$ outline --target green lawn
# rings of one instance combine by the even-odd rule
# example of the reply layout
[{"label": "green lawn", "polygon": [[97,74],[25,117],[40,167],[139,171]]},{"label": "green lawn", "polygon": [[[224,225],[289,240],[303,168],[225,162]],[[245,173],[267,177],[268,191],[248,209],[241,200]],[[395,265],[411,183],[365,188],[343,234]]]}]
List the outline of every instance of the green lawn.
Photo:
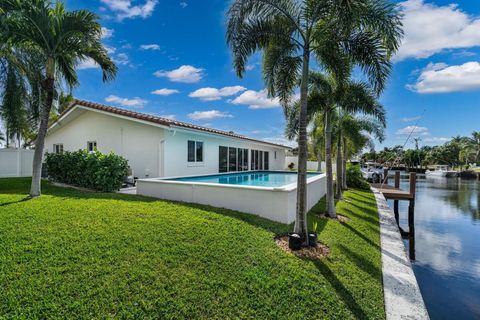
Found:
[{"label": "green lawn", "polygon": [[[292,227],[245,214],[202,206],[176,203],[126,195],[86,193],[44,185],[44,196],[23,202],[29,186],[29,179],[0,179],[0,318],[97,318],[176,319],[188,318],[219,319],[235,318],[278,319],[384,319],[378,220],[374,198],[371,193],[354,190],[346,193],[347,201],[338,202],[338,212],[352,219],[346,224],[319,218],[320,240],[331,248],[331,256],[315,261],[301,259],[278,248],[273,240],[274,235],[289,232]],[[321,202],[310,214],[310,218],[324,206]]]}]

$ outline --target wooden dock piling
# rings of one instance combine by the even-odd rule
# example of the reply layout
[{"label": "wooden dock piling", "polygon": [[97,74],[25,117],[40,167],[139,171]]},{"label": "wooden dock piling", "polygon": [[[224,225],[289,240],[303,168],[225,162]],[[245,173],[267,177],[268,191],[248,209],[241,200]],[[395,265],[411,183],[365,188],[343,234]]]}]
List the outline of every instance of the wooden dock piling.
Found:
[{"label": "wooden dock piling", "polygon": [[[409,190],[407,191],[400,189],[400,172],[395,172],[395,182],[394,187],[384,184],[372,184],[372,186],[381,192],[387,200],[394,200],[394,210],[395,218],[403,237],[409,240],[409,252],[411,260],[415,260],[415,213],[414,215],[415,207],[416,181],[416,172],[411,172],[409,176]],[[409,229],[408,232],[404,231],[400,226],[399,215],[399,201],[403,201],[409,201],[408,208],[408,225]]]}]

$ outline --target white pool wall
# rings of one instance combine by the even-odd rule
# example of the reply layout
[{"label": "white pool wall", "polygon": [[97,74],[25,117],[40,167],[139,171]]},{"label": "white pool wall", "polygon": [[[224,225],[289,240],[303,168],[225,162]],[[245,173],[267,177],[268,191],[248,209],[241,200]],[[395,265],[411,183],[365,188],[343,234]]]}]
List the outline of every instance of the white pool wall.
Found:
[{"label": "white pool wall", "polygon": [[[168,200],[179,201],[189,203],[195,203],[234,210],[241,212],[253,214],[275,221],[288,224],[295,221],[296,204],[297,194],[297,187],[296,182],[282,187],[263,187],[193,182],[166,180],[169,179],[175,179],[180,177],[171,177],[160,179],[143,179],[137,181],[137,194],[147,196]],[[325,174],[319,174],[312,177],[307,178],[307,210],[309,210],[326,194],[326,178]]]}]

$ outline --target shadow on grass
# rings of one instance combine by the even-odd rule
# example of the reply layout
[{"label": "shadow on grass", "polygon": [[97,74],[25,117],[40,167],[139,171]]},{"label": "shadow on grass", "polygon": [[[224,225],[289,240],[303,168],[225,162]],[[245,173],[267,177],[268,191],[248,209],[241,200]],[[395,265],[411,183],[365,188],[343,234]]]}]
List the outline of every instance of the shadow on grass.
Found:
[{"label": "shadow on grass", "polygon": [[363,240],[379,250],[380,250],[380,246],[367,237],[362,233],[351,226],[350,224],[346,223],[341,223],[343,224],[339,224],[357,235],[359,238],[363,239]]},{"label": "shadow on grass", "polygon": [[370,261],[363,256],[353,251],[347,247],[342,244],[339,244],[339,248],[340,247],[342,252],[354,263],[361,269],[366,273],[370,275],[371,277],[379,282],[381,282],[381,270]]},{"label": "shadow on grass", "polygon": [[[348,216],[352,216],[356,218],[360,219],[370,224],[377,226],[379,225],[379,221],[376,218],[359,214],[347,208],[343,208],[344,213],[348,215]],[[358,207],[360,208],[358,209],[365,211],[365,208]],[[355,204],[351,204],[354,206],[355,206]],[[376,214],[376,210],[374,213]]]},{"label": "shadow on grass", "polygon": [[319,259],[314,262],[316,266],[320,272],[324,277],[332,286],[339,297],[344,303],[346,306],[352,313],[356,319],[368,319],[367,315],[360,306],[352,295],[348,290],[332,271],[323,261]]},{"label": "shadow on grass", "polygon": [[12,201],[3,203],[0,203],[0,207],[6,206],[14,204],[16,204],[28,201],[32,199],[32,198],[28,196],[26,197],[16,201]]}]

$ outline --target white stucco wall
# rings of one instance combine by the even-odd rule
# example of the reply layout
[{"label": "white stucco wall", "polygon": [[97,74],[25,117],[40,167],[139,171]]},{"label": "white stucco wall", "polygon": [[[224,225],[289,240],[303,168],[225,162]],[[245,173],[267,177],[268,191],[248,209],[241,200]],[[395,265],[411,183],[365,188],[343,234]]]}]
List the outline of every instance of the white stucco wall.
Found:
[{"label": "white stucco wall", "polygon": [[[165,156],[165,176],[183,176],[205,174],[218,173],[219,167],[219,147],[222,146],[257,150],[269,152],[269,170],[283,170],[285,163],[285,149],[280,147],[270,146],[265,144],[257,143],[245,140],[212,135],[199,132],[193,132],[179,129],[166,131]],[[204,159],[203,163],[188,163],[187,152],[188,154],[188,140],[199,141],[203,142],[204,148]],[[250,164],[250,151],[249,153],[249,166]],[[275,150],[277,155],[275,160]]]},{"label": "white stucco wall", "polygon": [[[94,111],[77,109],[72,116],[59,123],[54,129],[49,131],[46,140],[46,152],[54,152],[53,144],[63,144],[64,151],[74,151],[87,148],[87,141],[96,141],[98,150],[104,153],[113,152],[126,158],[134,171],[134,175],[140,178],[153,178],[158,177],[209,174],[219,173],[219,146],[269,151],[269,170],[285,170],[285,148],[250,141],[183,129],[163,128],[154,124],[142,123],[126,118],[122,118]],[[204,163],[189,163],[187,158],[188,148],[188,140],[204,142]]]},{"label": "white stucco wall", "polygon": [[134,175],[140,178],[159,177],[159,169],[161,165],[160,148],[160,143],[164,138],[164,129],[158,127],[147,125],[130,120],[114,117],[100,113],[91,111],[85,111],[71,122],[59,126],[61,127],[53,132],[49,132],[46,139],[46,152],[53,152],[53,144],[64,144],[64,151],[76,151],[80,149],[87,149],[87,141],[96,141],[98,150],[103,153],[113,152],[126,158],[134,171]]}]

